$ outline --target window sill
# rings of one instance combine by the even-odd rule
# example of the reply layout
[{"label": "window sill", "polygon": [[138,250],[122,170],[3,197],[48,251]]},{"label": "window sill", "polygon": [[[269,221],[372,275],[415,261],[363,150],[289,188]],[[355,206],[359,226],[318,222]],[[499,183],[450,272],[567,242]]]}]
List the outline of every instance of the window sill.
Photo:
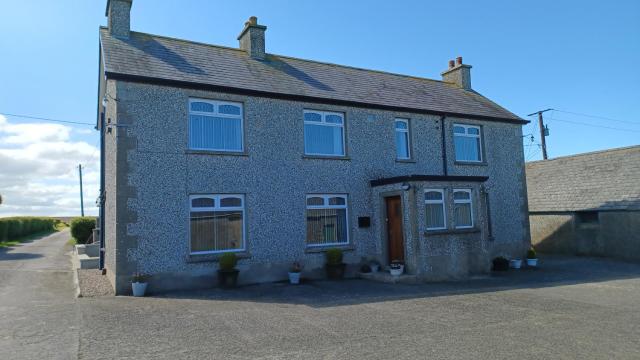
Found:
[{"label": "window sill", "polygon": [[457,160],[453,163],[456,165],[460,165],[483,166],[488,166],[488,163],[485,161],[481,162],[463,161],[457,161]]},{"label": "window sill", "polygon": [[185,152],[186,154],[201,155],[218,155],[237,156],[248,156],[250,155],[246,152],[228,152],[224,151],[204,150],[186,150]]},{"label": "window sill", "polygon": [[244,251],[240,251],[238,252],[227,252],[207,254],[188,254],[186,262],[189,263],[214,262],[218,262],[220,258],[223,254],[230,253],[234,253],[238,259],[246,259],[251,258],[251,253]]},{"label": "window sill", "polygon": [[424,231],[424,235],[428,236],[439,235],[451,235],[460,234],[479,233],[480,229],[475,227],[474,228],[458,229],[452,229],[434,230],[430,230]]},{"label": "window sill", "polygon": [[304,159],[319,159],[338,160],[347,160],[347,161],[351,160],[351,158],[347,156],[343,156],[321,155],[302,155],[303,160]]},{"label": "window sill", "polygon": [[412,159],[397,159],[396,157],[395,161],[399,163],[416,163],[416,160]]},{"label": "window sill", "polygon": [[320,246],[310,247],[308,245],[305,249],[305,253],[321,253],[333,248],[337,248],[343,251],[350,251],[355,250],[355,246],[352,244],[346,244],[344,245],[336,245]]}]

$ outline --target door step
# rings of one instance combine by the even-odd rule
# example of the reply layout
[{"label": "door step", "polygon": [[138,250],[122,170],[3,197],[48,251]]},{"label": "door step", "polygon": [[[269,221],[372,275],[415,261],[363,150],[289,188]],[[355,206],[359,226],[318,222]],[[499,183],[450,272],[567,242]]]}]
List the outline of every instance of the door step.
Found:
[{"label": "door step", "polygon": [[422,282],[418,276],[409,274],[403,274],[399,276],[393,276],[389,273],[385,271],[379,271],[381,272],[362,273],[358,273],[358,277],[364,279],[378,282],[389,283],[412,284],[417,284]]}]

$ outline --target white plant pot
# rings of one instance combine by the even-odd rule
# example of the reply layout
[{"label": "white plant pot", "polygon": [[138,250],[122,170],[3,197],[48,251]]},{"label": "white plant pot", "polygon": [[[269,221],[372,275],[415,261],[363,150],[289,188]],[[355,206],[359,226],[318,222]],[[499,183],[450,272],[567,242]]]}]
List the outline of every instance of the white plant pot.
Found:
[{"label": "white plant pot", "polygon": [[376,264],[372,264],[371,266],[370,264],[371,272],[378,272],[380,270],[380,266]]},{"label": "white plant pot", "polygon": [[520,269],[522,265],[522,260],[520,259],[512,259],[514,260],[510,260],[510,267],[514,269]]},{"label": "white plant pot", "polygon": [[299,284],[300,280],[301,274],[300,272],[290,272],[288,273],[289,277],[289,280],[291,284]]},{"label": "white plant pot", "polygon": [[527,261],[527,266],[533,267],[537,267],[538,260],[537,258],[535,259],[529,259],[525,260]]},{"label": "white plant pot", "polygon": [[145,294],[147,286],[147,283],[133,282],[132,285],[133,296],[136,297],[143,297]]},{"label": "white plant pot", "polygon": [[400,268],[398,269],[394,269],[390,268],[389,270],[391,275],[394,276],[399,276],[403,274],[404,270],[404,265],[400,265]]}]

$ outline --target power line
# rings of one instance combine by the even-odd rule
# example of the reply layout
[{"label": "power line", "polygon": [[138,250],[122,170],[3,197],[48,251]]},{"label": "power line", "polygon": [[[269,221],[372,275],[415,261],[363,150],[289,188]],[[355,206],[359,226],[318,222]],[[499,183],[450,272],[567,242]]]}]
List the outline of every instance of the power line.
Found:
[{"label": "power line", "polygon": [[601,128],[609,129],[611,130],[624,131],[629,132],[640,133],[640,130],[632,129],[619,128],[602,125],[591,124],[587,123],[569,120],[553,118],[553,117],[549,119],[551,120],[558,121],[575,124],[586,126]]},{"label": "power line", "polygon": [[640,125],[640,122],[625,120],[614,119],[612,118],[601,116],[587,114],[560,110],[555,109],[555,111],[562,112],[560,113],[565,113],[575,115],[593,118],[614,121],[623,123],[627,123],[631,124]]},{"label": "power line", "polygon": [[34,119],[38,120],[54,122],[63,123],[75,124],[80,125],[86,125],[95,126],[95,124],[90,123],[78,122],[62,120],[49,118],[39,117],[28,115],[20,115],[16,114],[2,113],[0,111],[0,115],[22,118]]}]

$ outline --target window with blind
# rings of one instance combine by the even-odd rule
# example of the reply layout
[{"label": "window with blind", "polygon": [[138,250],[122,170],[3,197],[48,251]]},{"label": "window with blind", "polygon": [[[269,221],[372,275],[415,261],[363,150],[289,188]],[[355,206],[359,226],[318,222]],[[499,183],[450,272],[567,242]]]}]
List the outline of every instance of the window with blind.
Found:
[{"label": "window with blind", "polygon": [[308,246],[322,246],[341,245],[348,244],[348,226],[347,199],[347,195],[317,195],[315,194],[306,196],[306,225],[307,229],[306,240]]},{"label": "window with blind", "polygon": [[310,110],[304,110],[304,137],[305,155],[336,156],[345,156],[344,123],[344,114],[340,113]]},{"label": "window with blind", "polygon": [[238,103],[198,99],[189,99],[189,148],[193,150],[203,150],[227,152],[240,152],[244,150],[243,141],[243,111],[242,104]]},{"label": "window with blind", "polygon": [[454,138],[455,156],[456,161],[469,162],[482,162],[482,147],[481,130],[479,126],[455,124],[453,125]]},{"label": "window with blind", "polygon": [[471,189],[454,189],[453,192],[454,211],[455,229],[473,228],[473,222],[472,197]]},{"label": "window with blind", "polygon": [[444,189],[426,189],[425,192],[426,219],[427,230],[442,230],[447,228],[446,221],[446,217],[444,197]]},{"label": "window with blind", "polygon": [[203,254],[244,250],[244,195],[228,195],[190,195],[190,246],[192,254]]},{"label": "window with blind", "polygon": [[410,159],[409,123],[409,119],[395,119],[395,135],[396,147],[397,159]]}]

